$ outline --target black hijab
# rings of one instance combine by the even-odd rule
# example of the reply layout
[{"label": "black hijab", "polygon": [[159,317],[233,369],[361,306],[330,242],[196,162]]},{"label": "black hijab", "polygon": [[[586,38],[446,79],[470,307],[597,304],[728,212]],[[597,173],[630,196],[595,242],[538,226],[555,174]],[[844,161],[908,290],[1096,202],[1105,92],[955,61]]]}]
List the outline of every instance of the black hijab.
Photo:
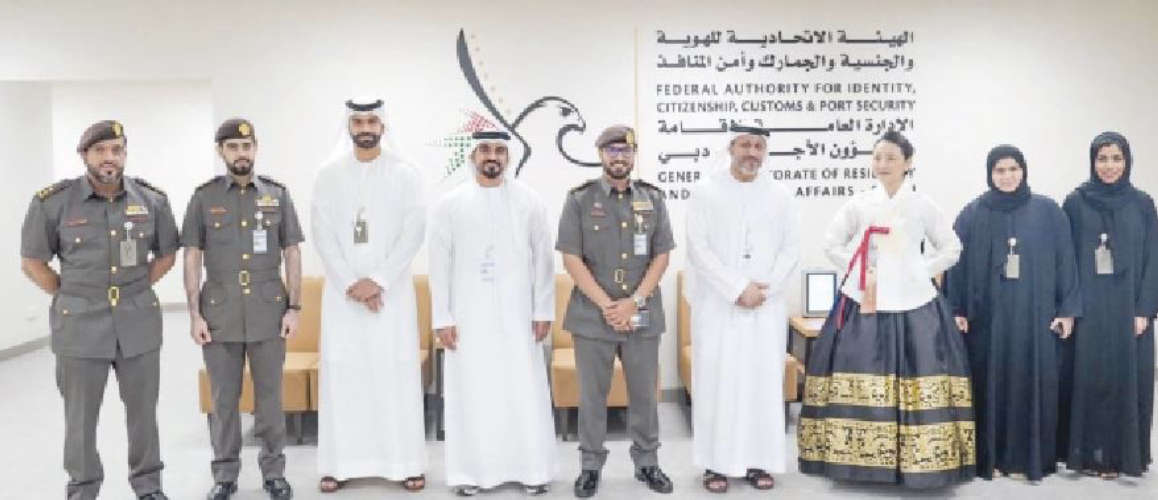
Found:
[{"label": "black hijab", "polygon": [[[981,202],[991,209],[1005,212],[1009,212],[1022,206],[1029,200],[1031,193],[1027,182],[1028,178],[1027,166],[1022,152],[1017,148],[1011,145],[999,145],[990,150],[986,160],[986,181],[991,190],[981,195]],[[1020,184],[1014,192],[1008,193],[999,190],[992,180],[993,171],[998,161],[1009,158],[1016,161],[1023,171],[1023,178]]]},{"label": "black hijab", "polygon": [[[1129,229],[1122,227],[1121,219],[1116,213],[1123,209],[1133,207],[1138,198],[1137,191],[1130,182],[1130,175],[1132,167],[1132,156],[1127,138],[1116,132],[1108,131],[1100,134],[1093,139],[1089,147],[1090,178],[1076,189],[1082,197],[1100,216],[1101,229],[1086,235],[1074,233],[1079,254],[1085,254],[1100,245],[1100,238],[1096,241],[1091,235],[1105,233],[1108,237],[1108,244],[1114,255],[1115,271],[1123,270],[1133,262],[1133,250],[1132,245],[1122,243]],[[1096,173],[1095,164],[1098,153],[1102,148],[1115,143],[1122,151],[1125,162],[1124,172],[1118,180],[1111,184],[1104,183]]]},{"label": "black hijab", "polygon": [[[966,265],[968,288],[968,309],[973,315],[988,310],[989,278],[992,270],[1002,263],[993,258],[994,239],[1007,240],[1011,230],[1009,221],[1010,215],[1013,211],[1025,205],[1031,197],[1031,192],[1027,182],[1028,176],[1028,168],[1021,150],[1011,145],[1000,145],[991,149],[986,158],[986,180],[990,189],[978,198],[977,210],[973,215],[963,257]],[[992,182],[992,175],[997,162],[1007,157],[1016,161],[1023,171],[1022,181],[1015,191],[1008,193],[1002,191]]]},{"label": "black hijab", "polygon": [[[1078,187],[1079,192],[1097,211],[1105,213],[1117,210],[1134,199],[1134,189],[1130,181],[1130,177],[1132,166],[1132,156],[1129,144],[1125,137],[1116,132],[1108,131],[1097,135],[1091,143],[1089,150],[1090,178]],[[1098,176],[1095,169],[1096,158],[1100,149],[1111,144],[1117,144],[1122,151],[1125,161],[1125,168],[1121,177],[1112,184],[1106,184]]]}]

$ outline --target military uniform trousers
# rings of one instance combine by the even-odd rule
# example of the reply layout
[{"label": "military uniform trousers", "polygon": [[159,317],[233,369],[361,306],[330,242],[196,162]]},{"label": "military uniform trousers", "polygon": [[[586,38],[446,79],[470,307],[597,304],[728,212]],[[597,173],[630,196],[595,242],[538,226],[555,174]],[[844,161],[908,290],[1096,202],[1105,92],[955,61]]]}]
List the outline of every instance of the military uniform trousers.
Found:
[{"label": "military uniform trousers", "polygon": [[254,384],[255,416],[254,434],[263,442],[257,459],[264,480],[284,477],[285,459],[283,452],[285,441],[285,418],[282,405],[282,379],[285,356],[285,340],[279,337],[265,340],[252,342],[211,342],[203,346],[203,357],[209,375],[213,408],[209,424],[214,457],[211,466],[214,482],[236,482],[240,469],[239,455],[242,443],[239,409],[239,401],[246,357]]},{"label": "military uniform trousers", "polygon": [[160,361],[159,349],[126,358],[118,347],[114,359],[86,358],[56,355],[56,383],[63,399],[65,412],[64,467],[71,478],[66,487],[69,500],[89,500],[97,498],[103,479],[103,468],[96,446],[96,428],[110,368],[115,371],[121,399],[125,407],[128,443],[129,483],[138,496],[161,490],[162,467],[156,412],[159,391]]},{"label": "military uniform trousers", "polygon": [[627,334],[619,341],[612,341],[573,336],[580,388],[579,421],[580,448],[582,455],[582,470],[601,470],[609,452],[604,446],[606,435],[607,401],[613,370],[614,359],[618,355],[622,363],[629,397],[628,418],[628,434],[632,441],[629,451],[636,468],[658,465],[659,434],[657,400],[659,335],[649,336]]}]

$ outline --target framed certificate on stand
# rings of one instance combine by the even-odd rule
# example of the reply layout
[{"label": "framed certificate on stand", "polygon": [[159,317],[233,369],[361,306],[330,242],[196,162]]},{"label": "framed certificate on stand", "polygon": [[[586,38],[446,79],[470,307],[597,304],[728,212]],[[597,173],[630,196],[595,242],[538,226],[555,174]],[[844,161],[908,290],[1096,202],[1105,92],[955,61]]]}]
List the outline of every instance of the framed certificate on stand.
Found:
[{"label": "framed certificate on stand", "polygon": [[834,303],[837,289],[837,275],[836,271],[817,270],[803,271],[804,283],[803,298],[802,302],[803,316],[808,317],[823,317],[827,316]]}]

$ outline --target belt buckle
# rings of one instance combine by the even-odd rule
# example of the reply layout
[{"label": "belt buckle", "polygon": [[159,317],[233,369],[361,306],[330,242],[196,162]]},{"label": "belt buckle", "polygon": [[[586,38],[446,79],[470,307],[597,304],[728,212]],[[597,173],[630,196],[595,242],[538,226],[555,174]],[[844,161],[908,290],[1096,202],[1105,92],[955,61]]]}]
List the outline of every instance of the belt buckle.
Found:
[{"label": "belt buckle", "polygon": [[119,287],[115,286],[110,286],[107,291],[108,297],[109,302],[112,307],[116,307],[119,301],[120,295],[120,291]]},{"label": "belt buckle", "polygon": [[625,269],[615,269],[613,275],[613,279],[615,283],[622,284],[625,278]]},{"label": "belt buckle", "polygon": [[250,275],[248,270],[241,270],[238,275],[239,284],[244,287],[250,285]]}]

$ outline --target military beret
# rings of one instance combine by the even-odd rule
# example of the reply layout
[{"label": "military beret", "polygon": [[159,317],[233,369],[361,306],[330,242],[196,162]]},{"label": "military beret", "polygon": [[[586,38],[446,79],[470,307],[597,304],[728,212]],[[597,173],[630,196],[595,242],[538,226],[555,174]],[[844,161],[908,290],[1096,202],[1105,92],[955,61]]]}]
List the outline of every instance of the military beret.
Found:
[{"label": "military beret", "polygon": [[220,144],[226,140],[233,139],[247,139],[245,138],[255,139],[254,134],[254,127],[249,121],[241,118],[232,118],[222,123],[217,130],[215,136],[215,142]]},{"label": "military beret", "polygon": [[122,124],[114,120],[102,120],[91,125],[85,130],[80,139],[77,148],[77,153],[84,153],[94,144],[101,141],[125,137]]},{"label": "military beret", "polygon": [[625,125],[614,125],[604,130],[598,137],[595,144],[597,148],[601,148],[609,144],[616,143],[625,143],[631,146],[636,146],[635,134],[632,128]]}]

